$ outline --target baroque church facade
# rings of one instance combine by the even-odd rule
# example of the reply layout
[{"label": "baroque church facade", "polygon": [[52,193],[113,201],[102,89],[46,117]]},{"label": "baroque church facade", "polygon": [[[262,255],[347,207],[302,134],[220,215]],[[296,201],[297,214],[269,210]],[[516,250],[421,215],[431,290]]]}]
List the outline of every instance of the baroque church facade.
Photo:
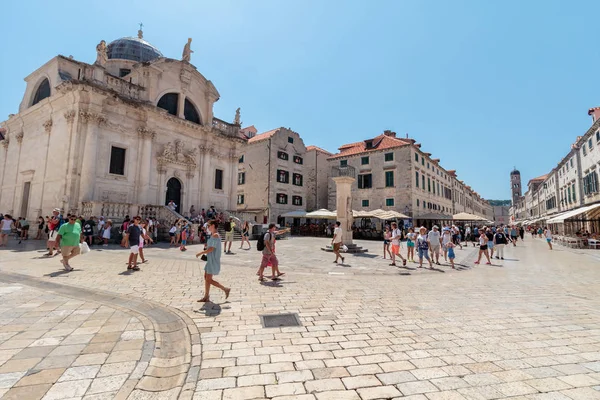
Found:
[{"label": "baroque church facade", "polygon": [[145,40],[141,29],[136,37],[122,38],[107,44],[103,40],[97,47],[97,59],[93,65],[62,56],[55,57],[25,78],[27,87],[17,114],[12,114],[0,124],[5,136],[0,149],[0,211],[30,219],[51,214],[53,208],[82,215],[104,215],[108,217],[137,212],[136,206],[163,206],[171,199],[180,207],[178,211],[188,210],[192,204],[198,209],[213,205],[222,210],[236,210],[238,158],[247,140],[240,136],[239,108],[232,124],[213,117],[213,106],[220,96],[216,88],[190,62],[191,38],[185,46],[181,61],[164,57],[161,52]]}]

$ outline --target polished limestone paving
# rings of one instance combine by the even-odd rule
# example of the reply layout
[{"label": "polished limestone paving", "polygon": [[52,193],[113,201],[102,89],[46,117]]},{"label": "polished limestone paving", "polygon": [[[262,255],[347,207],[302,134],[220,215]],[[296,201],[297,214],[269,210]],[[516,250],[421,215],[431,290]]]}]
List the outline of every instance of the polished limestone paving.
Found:
[{"label": "polished limestone paving", "polygon": [[[259,283],[255,274],[261,255],[255,250],[238,250],[239,242],[232,247],[235,254],[222,256],[222,270],[217,279],[233,289],[227,301],[218,289],[213,289],[210,303],[196,303],[203,293],[203,263],[194,257],[202,246],[192,245],[186,253],[163,245],[146,249],[147,262],[139,272],[126,272],[127,249],[102,246],[72,260],[73,272],[64,272],[58,258],[44,259],[33,241],[0,250],[0,394],[9,399],[276,399],[280,400],[381,399],[437,400],[442,399],[600,399],[600,258],[596,252],[567,249],[558,246],[551,252],[542,240],[529,238],[506,250],[505,261],[493,259],[493,265],[474,265],[477,248],[457,250],[457,271],[444,262],[432,270],[410,262],[405,268],[392,267],[381,256],[380,242],[358,242],[371,253],[347,256],[344,265],[333,264],[332,254],[320,250],[328,239],[294,238],[276,243],[281,271],[286,273],[282,280]],[[296,312],[302,324],[298,327],[262,328],[260,315]]]}]

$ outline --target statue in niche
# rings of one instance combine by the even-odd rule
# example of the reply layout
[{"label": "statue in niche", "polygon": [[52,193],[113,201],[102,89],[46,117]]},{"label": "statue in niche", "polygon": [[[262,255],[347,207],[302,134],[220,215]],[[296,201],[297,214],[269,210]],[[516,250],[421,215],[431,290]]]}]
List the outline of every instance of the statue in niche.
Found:
[{"label": "statue in niche", "polygon": [[184,153],[184,145],[180,140],[176,140],[175,143],[175,149],[176,157],[177,161],[181,162],[185,162],[186,161],[186,157]]},{"label": "statue in niche", "polygon": [[190,62],[191,57],[191,53],[193,53],[193,50],[191,50],[191,44],[192,38],[188,38],[188,40],[186,44],[184,46],[182,57],[182,61]]},{"label": "statue in niche", "polygon": [[105,66],[108,60],[107,49],[106,43],[104,40],[100,40],[102,41],[97,45],[96,49],[97,51],[97,58],[95,63],[101,66]]},{"label": "statue in niche", "polygon": [[175,153],[173,146],[171,142],[168,142],[165,146],[163,151],[163,155],[162,155],[165,159],[169,159],[170,160],[174,159]]},{"label": "statue in niche", "polygon": [[185,157],[186,162],[190,164],[196,164],[196,159],[198,151],[198,147],[194,147]]}]

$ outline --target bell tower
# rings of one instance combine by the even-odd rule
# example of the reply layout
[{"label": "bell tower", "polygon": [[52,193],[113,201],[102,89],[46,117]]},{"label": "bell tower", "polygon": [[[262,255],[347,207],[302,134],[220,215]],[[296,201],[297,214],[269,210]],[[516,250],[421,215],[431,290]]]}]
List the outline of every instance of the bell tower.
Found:
[{"label": "bell tower", "polygon": [[518,201],[521,196],[522,196],[522,192],[520,172],[515,168],[510,174],[511,188],[512,200],[512,204],[515,205]]}]

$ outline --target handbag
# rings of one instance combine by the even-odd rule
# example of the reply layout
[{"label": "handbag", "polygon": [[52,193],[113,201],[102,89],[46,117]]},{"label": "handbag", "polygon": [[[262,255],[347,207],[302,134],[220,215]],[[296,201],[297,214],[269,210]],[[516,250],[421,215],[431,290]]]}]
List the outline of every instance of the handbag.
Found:
[{"label": "handbag", "polygon": [[200,259],[203,261],[207,261],[207,256],[208,255],[204,254],[202,255],[201,255]]},{"label": "handbag", "polygon": [[90,249],[87,243],[88,242],[83,242],[79,244],[80,252],[80,254],[85,254],[91,251],[90,250]]},{"label": "handbag", "polygon": [[342,244],[341,249],[343,252],[347,252],[348,251],[348,247],[345,245],[343,245]]}]

